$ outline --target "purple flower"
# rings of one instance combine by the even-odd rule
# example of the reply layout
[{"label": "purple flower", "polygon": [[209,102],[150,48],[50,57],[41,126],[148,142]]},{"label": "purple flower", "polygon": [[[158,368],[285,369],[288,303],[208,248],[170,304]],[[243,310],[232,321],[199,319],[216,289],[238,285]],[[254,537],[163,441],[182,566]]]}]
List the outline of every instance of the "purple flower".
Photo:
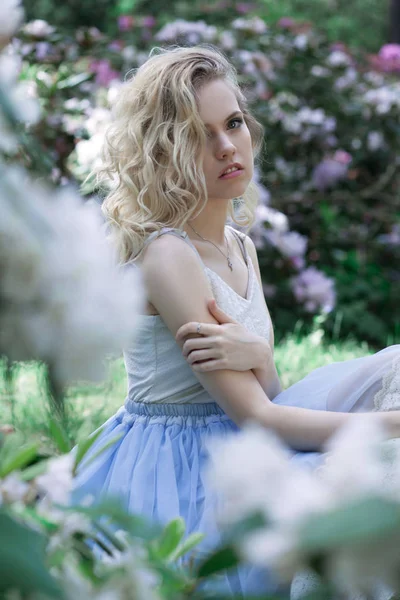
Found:
[{"label": "purple flower", "polygon": [[45,59],[49,53],[51,49],[51,45],[47,42],[38,42],[36,45],[36,58],[41,61]]},{"label": "purple flower", "polygon": [[277,25],[282,28],[289,29],[295,25],[295,21],[292,18],[288,17],[283,17],[278,21]]},{"label": "purple flower", "polygon": [[[272,230],[267,230],[266,236],[269,240],[281,253],[284,256],[291,259],[298,257],[302,258],[306,251],[308,242],[307,238],[295,231],[289,231],[284,233]],[[294,267],[296,263],[294,260]]]},{"label": "purple flower", "polygon": [[118,27],[121,32],[128,31],[131,29],[134,23],[134,19],[132,16],[128,15],[121,15],[118,19]]},{"label": "purple flower", "polygon": [[156,22],[156,21],[155,17],[151,16],[144,16],[142,20],[142,25],[145,27],[151,28],[155,26]]},{"label": "purple flower", "polygon": [[236,3],[235,7],[237,12],[241,14],[246,14],[251,11],[253,7],[250,3],[240,2],[238,3]]},{"label": "purple flower", "polygon": [[124,43],[120,40],[114,40],[108,45],[108,49],[111,51],[120,52],[123,48],[124,47]]},{"label": "purple flower", "polygon": [[313,312],[320,310],[323,312],[329,312],[334,308],[336,296],[334,286],[334,280],[328,277],[323,273],[314,267],[310,267],[291,279],[291,284],[294,295],[297,301],[303,304],[306,311]]},{"label": "purple flower", "polygon": [[333,155],[322,160],[315,168],[312,174],[312,182],[319,191],[323,191],[334,186],[337,182],[346,178],[349,164],[352,159],[350,154],[342,150],[337,150]]},{"label": "purple flower", "polygon": [[94,60],[90,63],[89,68],[90,71],[96,74],[96,78],[95,80],[97,85],[107,87],[112,80],[121,78],[120,77],[119,73],[111,68],[110,62],[106,59],[102,59],[98,60]]}]

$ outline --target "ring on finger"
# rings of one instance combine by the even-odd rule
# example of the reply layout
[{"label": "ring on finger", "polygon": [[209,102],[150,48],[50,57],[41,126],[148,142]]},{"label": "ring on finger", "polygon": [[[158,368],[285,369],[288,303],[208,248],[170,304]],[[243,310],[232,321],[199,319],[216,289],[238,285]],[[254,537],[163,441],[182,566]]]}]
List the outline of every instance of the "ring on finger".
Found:
[{"label": "ring on finger", "polygon": [[197,334],[200,334],[201,324],[199,323],[197,324],[197,328],[196,330]]}]

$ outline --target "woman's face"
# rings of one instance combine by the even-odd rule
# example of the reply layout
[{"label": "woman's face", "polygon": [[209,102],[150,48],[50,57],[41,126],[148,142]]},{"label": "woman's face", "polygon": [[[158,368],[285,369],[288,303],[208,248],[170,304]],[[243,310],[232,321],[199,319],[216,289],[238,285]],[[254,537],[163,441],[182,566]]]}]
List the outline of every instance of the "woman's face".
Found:
[{"label": "woman's face", "polygon": [[[209,200],[228,200],[243,195],[253,176],[253,153],[251,136],[240,109],[235,95],[230,86],[224,80],[214,80],[201,88],[198,94],[199,113],[208,131],[207,141],[203,159],[203,167]],[[228,175],[224,175],[224,171],[235,162],[240,169]]]}]

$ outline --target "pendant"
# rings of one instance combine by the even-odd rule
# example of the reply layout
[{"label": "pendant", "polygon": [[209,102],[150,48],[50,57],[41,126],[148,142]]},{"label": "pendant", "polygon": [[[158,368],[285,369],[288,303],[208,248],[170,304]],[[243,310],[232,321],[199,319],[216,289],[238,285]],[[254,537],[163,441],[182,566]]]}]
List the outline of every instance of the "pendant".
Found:
[{"label": "pendant", "polygon": [[233,271],[233,268],[232,263],[228,257],[227,262],[228,260],[228,265],[231,271]]}]

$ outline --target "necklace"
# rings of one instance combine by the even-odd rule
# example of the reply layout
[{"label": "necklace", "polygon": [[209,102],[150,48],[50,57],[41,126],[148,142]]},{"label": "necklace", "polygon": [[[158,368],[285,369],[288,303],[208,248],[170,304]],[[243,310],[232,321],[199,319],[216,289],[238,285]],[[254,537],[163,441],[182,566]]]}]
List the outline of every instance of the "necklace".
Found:
[{"label": "necklace", "polygon": [[228,253],[227,255],[215,244],[212,241],[207,239],[203,237],[194,229],[190,223],[188,223],[188,224],[195,233],[204,241],[211,243],[227,260],[228,265],[231,271],[233,271],[233,267],[232,263],[230,259],[229,250],[229,246],[228,241],[226,237],[226,234],[224,234],[225,240],[227,245]]}]

